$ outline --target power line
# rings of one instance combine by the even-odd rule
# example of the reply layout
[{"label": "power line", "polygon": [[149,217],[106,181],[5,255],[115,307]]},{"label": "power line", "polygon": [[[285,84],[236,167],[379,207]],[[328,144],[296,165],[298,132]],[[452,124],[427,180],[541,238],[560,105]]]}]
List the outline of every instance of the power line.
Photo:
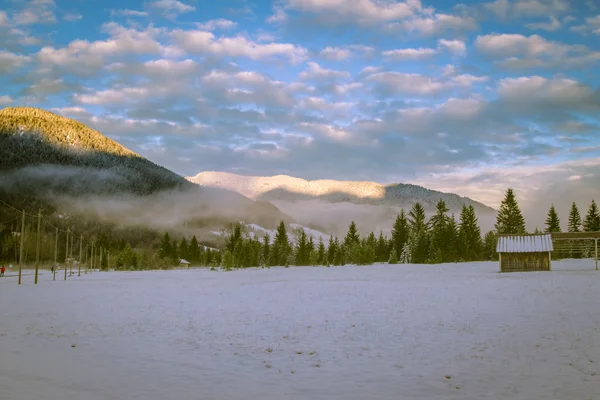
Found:
[{"label": "power line", "polygon": [[[0,199],[0,203],[1,203],[19,213],[20,214],[24,212],[26,216],[37,218],[37,214],[31,214],[23,210],[20,210],[13,206]],[[45,223],[58,230],[65,233],[68,231],[57,227],[50,223],[46,217],[42,216],[42,218],[45,222]],[[11,222],[19,218],[20,217],[17,217],[11,221],[7,222]]]}]

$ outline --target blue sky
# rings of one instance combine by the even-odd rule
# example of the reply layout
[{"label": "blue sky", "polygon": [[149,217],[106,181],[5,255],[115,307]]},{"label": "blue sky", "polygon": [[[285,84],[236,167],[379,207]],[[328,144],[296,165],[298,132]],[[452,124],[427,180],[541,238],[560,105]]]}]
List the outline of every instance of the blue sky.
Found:
[{"label": "blue sky", "polygon": [[600,187],[600,99],[598,69],[600,65],[600,3],[582,0],[509,0],[452,2],[420,0],[224,0],[216,1],[190,0],[108,1],[92,0],[2,0],[0,8],[0,107],[24,105],[46,108],[81,121],[148,158],[186,177],[210,169],[250,175],[286,174],[309,179],[323,178],[413,183],[470,196],[496,207],[507,186],[513,186],[530,207],[539,207],[539,200],[560,202],[565,197],[587,203]]}]

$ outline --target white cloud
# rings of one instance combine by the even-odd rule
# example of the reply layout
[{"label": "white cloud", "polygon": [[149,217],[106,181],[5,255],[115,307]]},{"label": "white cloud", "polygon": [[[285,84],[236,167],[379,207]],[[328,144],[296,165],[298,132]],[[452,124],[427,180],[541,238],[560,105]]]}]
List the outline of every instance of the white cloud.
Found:
[{"label": "white cloud", "polygon": [[140,100],[147,97],[149,94],[148,90],[144,88],[124,88],[119,90],[111,89],[98,91],[91,94],[75,94],[73,97],[73,101],[80,104],[99,105],[103,105],[107,104],[114,105],[131,103],[136,100]]},{"label": "white cloud", "polygon": [[10,21],[9,20],[8,16],[5,11],[1,11],[0,9],[0,27],[7,26],[8,26]]},{"label": "white cloud", "polygon": [[285,8],[297,11],[306,12],[325,16],[329,19],[335,22],[354,23],[362,25],[371,25],[383,23],[406,18],[411,16],[422,9],[420,1],[416,0],[385,2],[370,0],[287,0],[284,2]]},{"label": "white cloud", "polygon": [[340,79],[346,79],[350,78],[350,74],[346,71],[342,71],[327,69],[322,67],[318,64],[314,62],[309,62],[307,70],[304,71],[299,74],[299,78],[302,80],[327,81],[335,80]]},{"label": "white cloud", "polygon": [[461,16],[439,13],[432,15],[426,15],[406,20],[402,22],[396,22],[386,25],[385,29],[389,31],[403,31],[414,32],[429,36],[441,35],[446,32],[456,32],[458,33],[472,31],[477,29],[478,25],[474,18],[467,16]]},{"label": "white cloud", "polygon": [[5,105],[10,104],[14,101],[13,100],[10,96],[6,95],[2,95],[1,97],[0,95],[0,105]]},{"label": "white cloud", "polygon": [[135,10],[127,9],[122,9],[114,10],[114,9],[110,11],[111,16],[115,16],[136,17],[144,17],[148,16],[148,12]]},{"label": "white cloud", "polygon": [[554,105],[560,108],[600,108],[600,101],[589,87],[573,79],[563,78],[550,79],[538,76],[530,76],[532,77],[506,78],[499,81],[497,92],[503,99],[512,103],[530,103],[538,106],[547,105]]},{"label": "white cloud", "polygon": [[552,16],[550,16],[550,20],[549,22],[545,22],[529,23],[525,25],[528,28],[534,30],[543,30],[551,32],[555,31],[561,28],[562,27],[562,23],[556,17]]},{"label": "white cloud", "polygon": [[323,58],[329,60],[340,61],[349,59],[352,55],[351,51],[337,47],[331,47],[329,46],[320,51],[319,55]]},{"label": "white cloud", "polygon": [[584,24],[576,26],[569,28],[573,31],[583,34],[588,35],[586,34],[600,35],[600,15],[596,15],[598,16],[590,17],[586,18]]},{"label": "white cloud", "polygon": [[552,67],[579,67],[597,62],[600,58],[600,52],[591,50],[584,45],[568,45],[547,40],[537,35],[526,36],[518,34],[489,34],[491,35],[478,36],[475,42],[475,46],[479,52],[494,59],[498,60],[501,65],[511,68]]},{"label": "white cloud", "polygon": [[198,23],[197,26],[199,30],[206,31],[212,31],[218,29],[230,29],[236,27],[237,23],[226,19],[213,19],[215,20],[210,20],[203,23]]},{"label": "white cloud", "polygon": [[0,73],[4,73],[7,74],[12,72],[16,69],[19,68],[25,64],[30,61],[30,57],[7,52],[0,50]]},{"label": "white cloud", "polygon": [[304,48],[288,43],[258,43],[241,36],[216,38],[213,33],[199,30],[188,31],[182,30],[174,30],[171,34],[177,46],[186,51],[192,53],[205,53],[231,57],[245,57],[255,60],[278,56],[282,56],[287,58],[294,62],[299,62],[305,59],[307,52]]},{"label": "white cloud", "polygon": [[398,49],[386,51],[382,53],[383,56],[391,59],[400,60],[406,60],[408,59],[417,60],[431,57],[437,53],[436,49],[428,48],[420,48],[416,49],[410,48],[404,49]]},{"label": "white cloud", "polygon": [[177,0],[158,0],[147,4],[148,7],[155,8],[163,11],[166,15],[171,16],[184,13],[190,12],[195,10],[196,8]]},{"label": "white cloud", "polygon": [[378,72],[370,75],[366,78],[367,82],[371,82],[375,83],[378,90],[386,93],[390,93],[417,96],[432,96],[453,88],[469,87],[474,83],[487,81],[487,77],[478,77],[466,74],[455,76],[448,79],[441,80],[415,73],[387,72]]},{"label": "white cloud", "polygon": [[494,16],[500,19],[531,17],[546,17],[549,15],[554,15],[566,12],[570,10],[570,4],[565,0],[497,0],[482,5],[485,10],[489,12]]},{"label": "white cloud", "polygon": [[70,22],[73,22],[81,20],[83,17],[81,14],[77,13],[68,13],[63,16],[63,20]]},{"label": "white cloud", "polygon": [[13,17],[14,22],[18,25],[47,24],[56,23],[57,19],[54,13],[56,6],[54,0],[31,0],[25,4],[24,8],[14,14]]},{"label": "white cloud", "polygon": [[438,42],[439,46],[447,49],[452,53],[456,55],[463,56],[466,54],[466,46],[464,41],[459,40],[455,40],[439,39]]}]

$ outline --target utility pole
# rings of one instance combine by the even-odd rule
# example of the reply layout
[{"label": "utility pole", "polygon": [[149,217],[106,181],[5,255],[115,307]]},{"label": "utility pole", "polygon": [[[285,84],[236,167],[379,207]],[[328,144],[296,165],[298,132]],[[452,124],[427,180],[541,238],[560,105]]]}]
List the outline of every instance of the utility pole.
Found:
[{"label": "utility pole", "polygon": [[82,256],[82,252],[83,248],[82,247],[83,235],[80,235],[80,244],[79,257],[78,272],[78,276],[81,276],[81,268]]},{"label": "utility pole", "polygon": [[18,284],[20,285],[22,282],[22,274],[23,260],[24,246],[25,224],[25,210],[23,210],[22,213],[21,235],[20,242],[20,246],[19,267],[19,271]]},{"label": "utility pole", "polygon": [[[70,259],[73,260],[73,254],[74,236],[72,233],[71,237],[70,252]],[[71,261],[70,267],[70,271],[69,276],[72,276],[73,274],[73,264]]]},{"label": "utility pole", "polygon": [[596,237],[595,242],[595,269],[598,270],[598,240]]},{"label": "utility pole", "polygon": [[67,280],[67,262],[68,258],[69,242],[69,238],[70,228],[67,228],[66,239],[65,261],[64,270],[64,280]]},{"label": "utility pole", "polygon": [[58,228],[55,228],[55,247],[54,256],[53,275],[53,279],[55,282],[56,278],[56,268],[57,264],[58,240]]},{"label": "utility pole", "polygon": [[88,258],[89,250],[89,243],[86,243],[85,261],[86,266],[85,270],[85,274],[89,273],[88,272],[89,266],[89,256]]},{"label": "utility pole", "polygon": [[91,249],[91,263],[90,274],[92,273],[94,266],[94,258],[95,244],[96,243],[92,242]]},{"label": "utility pole", "polygon": [[37,226],[36,251],[36,260],[35,273],[34,284],[38,284],[39,261],[40,246],[41,236],[40,232],[41,230],[41,210],[38,210],[38,222]]}]

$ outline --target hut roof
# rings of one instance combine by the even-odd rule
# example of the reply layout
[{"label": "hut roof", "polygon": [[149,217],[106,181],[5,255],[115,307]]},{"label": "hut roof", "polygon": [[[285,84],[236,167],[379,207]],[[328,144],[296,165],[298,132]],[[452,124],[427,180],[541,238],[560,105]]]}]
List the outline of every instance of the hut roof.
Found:
[{"label": "hut roof", "polygon": [[549,252],[553,251],[552,234],[539,234],[537,235],[523,235],[501,236],[498,239],[496,251],[499,253],[520,253],[543,252]]},{"label": "hut roof", "polygon": [[190,264],[190,262],[184,259],[180,259],[180,264]]}]

